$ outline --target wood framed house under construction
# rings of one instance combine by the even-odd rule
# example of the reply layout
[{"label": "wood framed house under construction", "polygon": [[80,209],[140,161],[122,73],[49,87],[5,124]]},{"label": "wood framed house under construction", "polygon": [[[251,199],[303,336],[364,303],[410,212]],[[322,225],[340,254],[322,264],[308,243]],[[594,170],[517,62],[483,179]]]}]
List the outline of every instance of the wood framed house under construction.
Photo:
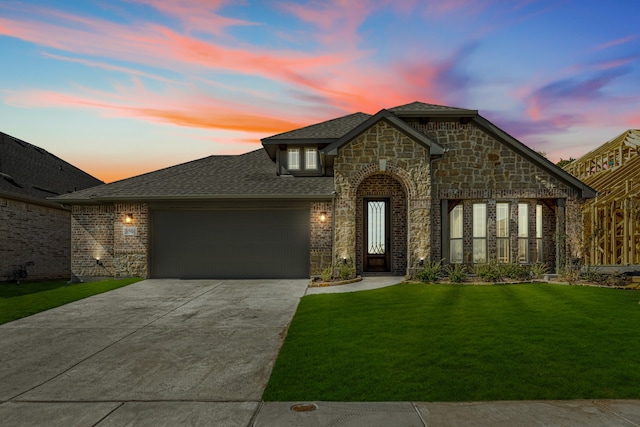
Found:
[{"label": "wood framed house under construction", "polygon": [[627,131],[564,167],[564,169],[597,191],[598,196],[585,202],[582,209],[583,223],[584,263],[591,265],[640,265],[640,130],[636,129]]}]

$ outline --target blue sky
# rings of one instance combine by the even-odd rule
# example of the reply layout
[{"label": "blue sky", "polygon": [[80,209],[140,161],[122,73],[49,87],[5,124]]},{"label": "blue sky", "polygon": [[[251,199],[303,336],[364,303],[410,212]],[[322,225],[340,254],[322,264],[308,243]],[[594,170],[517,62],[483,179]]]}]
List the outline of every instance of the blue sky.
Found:
[{"label": "blue sky", "polygon": [[358,111],[374,114],[381,109],[418,101],[473,109],[535,150],[546,152],[551,161],[580,156],[630,128],[640,128],[640,30],[636,24],[638,1],[577,1],[359,0],[307,1],[107,0],[17,1],[0,1],[0,49],[5,60],[0,69],[0,130],[41,147],[107,182],[214,154],[236,154],[259,148],[259,138]]}]

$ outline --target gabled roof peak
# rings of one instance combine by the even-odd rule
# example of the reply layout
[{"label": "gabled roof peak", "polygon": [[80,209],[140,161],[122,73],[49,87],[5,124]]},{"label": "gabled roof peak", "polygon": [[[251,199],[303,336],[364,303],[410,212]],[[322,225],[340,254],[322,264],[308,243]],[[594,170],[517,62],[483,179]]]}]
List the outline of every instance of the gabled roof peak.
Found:
[{"label": "gabled roof peak", "polygon": [[434,116],[439,116],[444,117],[448,116],[459,117],[472,117],[478,115],[478,110],[471,110],[462,108],[446,106],[415,101],[414,102],[387,109],[400,117]]}]

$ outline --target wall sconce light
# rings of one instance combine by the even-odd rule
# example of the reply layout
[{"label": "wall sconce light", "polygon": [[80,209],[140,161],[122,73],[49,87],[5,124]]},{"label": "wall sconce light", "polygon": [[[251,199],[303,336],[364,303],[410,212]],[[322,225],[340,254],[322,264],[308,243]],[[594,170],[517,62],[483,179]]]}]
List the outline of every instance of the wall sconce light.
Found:
[{"label": "wall sconce light", "polygon": [[96,258],[96,264],[100,266],[103,266],[103,262],[98,258]]},{"label": "wall sconce light", "polygon": [[125,213],[124,222],[126,224],[131,224],[133,221],[133,214],[131,213],[127,213],[126,215]]},{"label": "wall sconce light", "polygon": [[418,265],[421,266],[425,265],[424,264],[424,258],[420,258]]},{"label": "wall sconce light", "polygon": [[346,265],[347,263],[347,258],[345,257],[343,257],[343,264]]},{"label": "wall sconce light", "polygon": [[325,222],[327,218],[327,216],[326,212],[321,212],[320,216],[320,220],[321,222]]}]

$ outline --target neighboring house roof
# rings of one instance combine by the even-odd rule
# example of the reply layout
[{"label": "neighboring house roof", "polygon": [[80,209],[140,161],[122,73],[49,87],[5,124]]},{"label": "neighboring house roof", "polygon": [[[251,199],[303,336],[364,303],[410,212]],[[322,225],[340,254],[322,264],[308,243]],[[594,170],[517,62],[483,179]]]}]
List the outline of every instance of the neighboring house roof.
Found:
[{"label": "neighboring house roof", "polygon": [[0,193],[7,196],[12,196],[30,200],[33,199],[43,201],[50,197],[67,193],[103,184],[104,183],[43,149],[11,136],[0,132]]},{"label": "neighboring house roof", "polygon": [[139,201],[228,199],[232,198],[251,199],[296,199],[318,199],[331,198],[334,190],[333,177],[314,177],[296,178],[289,176],[277,176],[273,163],[264,149],[260,149],[245,154],[222,156],[211,156],[190,162],[67,195],[56,197],[55,200],[64,203],[93,203],[134,200]]}]

